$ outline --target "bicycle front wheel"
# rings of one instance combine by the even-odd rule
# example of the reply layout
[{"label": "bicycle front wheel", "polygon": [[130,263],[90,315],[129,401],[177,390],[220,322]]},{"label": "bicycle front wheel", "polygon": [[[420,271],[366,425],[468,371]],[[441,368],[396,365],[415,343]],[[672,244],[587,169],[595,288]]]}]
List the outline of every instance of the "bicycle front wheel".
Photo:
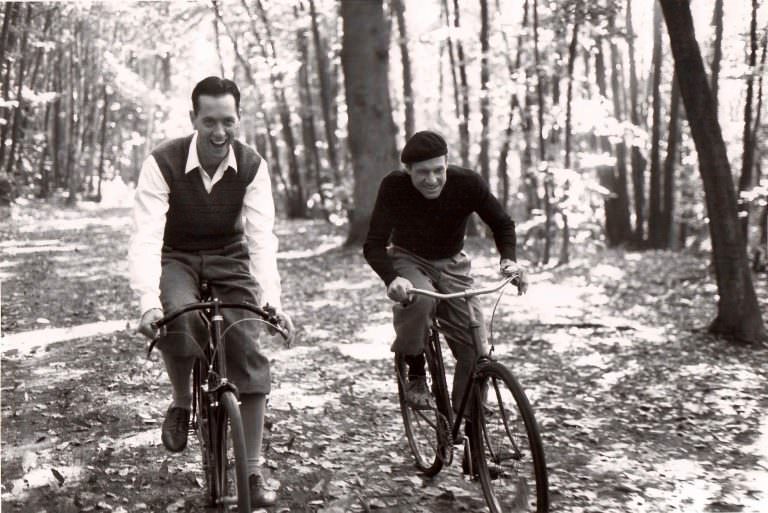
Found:
[{"label": "bicycle front wheel", "polygon": [[236,504],[239,512],[251,512],[251,507],[244,430],[239,407],[235,394],[231,391],[223,391],[219,397],[219,406],[215,414],[216,422],[211,424],[211,428],[216,430],[211,435],[213,443],[211,457],[212,474],[216,496],[214,502],[220,511],[225,511],[232,505]]},{"label": "bicycle front wheel", "polygon": [[450,444],[448,440],[450,428],[448,419],[444,411],[446,403],[451,408],[445,384],[445,377],[435,376],[439,372],[430,360],[427,366],[427,387],[431,394],[431,404],[429,408],[418,407],[409,402],[406,393],[408,367],[402,355],[398,354],[394,357],[400,407],[407,439],[414,458],[416,467],[427,476],[435,476],[441,469],[450,456]]},{"label": "bicycle front wheel", "polygon": [[474,458],[488,507],[492,513],[545,513],[549,511],[547,473],[543,448],[537,423],[529,402],[522,388],[509,370],[498,362],[492,362],[479,368],[475,375],[480,393],[485,394],[486,402],[474,410],[475,426],[472,435],[476,454]]}]

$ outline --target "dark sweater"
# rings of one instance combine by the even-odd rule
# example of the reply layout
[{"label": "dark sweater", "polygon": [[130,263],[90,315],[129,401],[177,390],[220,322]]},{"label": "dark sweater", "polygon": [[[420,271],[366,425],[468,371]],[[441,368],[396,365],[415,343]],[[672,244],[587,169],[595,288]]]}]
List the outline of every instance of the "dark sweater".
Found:
[{"label": "dark sweater", "polygon": [[152,154],[170,190],[169,203],[163,241],[165,245],[177,250],[190,251],[218,249],[243,239],[242,207],[246,189],[256,175],[261,158],[255,151],[238,141],[234,141],[232,147],[234,151],[238,169],[237,173],[227,170],[209,194],[205,189],[199,170],[184,173],[192,136],[163,142]]},{"label": "dark sweater", "polygon": [[369,231],[364,246],[364,255],[369,264],[387,285],[398,276],[387,253],[387,244],[391,243],[426,259],[433,260],[450,257],[462,251],[467,222],[471,213],[476,212],[492,231],[497,248],[502,258],[515,259],[515,226],[485,182],[475,171],[448,165],[446,182],[438,198],[428,200],[412,184],[409,175],[403,171],[393,171],[382,180],[372,215]]}]

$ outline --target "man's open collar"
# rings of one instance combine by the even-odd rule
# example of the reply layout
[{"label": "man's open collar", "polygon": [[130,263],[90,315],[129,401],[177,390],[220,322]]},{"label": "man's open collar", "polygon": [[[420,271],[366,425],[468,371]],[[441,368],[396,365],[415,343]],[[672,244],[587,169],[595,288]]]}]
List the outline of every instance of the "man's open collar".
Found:
[{"label": "man's open collar", "polygon": [[[191,140],[187,159],[185,167],[185,174],[188,173],[194,169],[198,168],[202,169],[198,156],[196,143],[197,143],[198,132],[195,131]],[[229,166],[237,173],[238,169],[233,147],[230,144],[227,156],[225,160],[226,163],[224,169],[226,170]],[[222,167],[220,163],[218,167]]]}]

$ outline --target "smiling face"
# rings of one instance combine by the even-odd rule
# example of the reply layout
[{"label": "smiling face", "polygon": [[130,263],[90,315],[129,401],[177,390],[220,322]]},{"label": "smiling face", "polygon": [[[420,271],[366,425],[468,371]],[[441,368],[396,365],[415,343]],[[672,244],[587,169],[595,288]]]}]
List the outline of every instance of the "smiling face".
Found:
[{"label": "smiling face", "polygon": [[230,144],[234,141],[239,125],[239,119],[235,99],[232,95],[226,94],[221,96],[201,95],[198,100],[198,107],[197,112],[190,112],[192,123],[198,134],[197,145],[198,155],[202,163],[218,163],[227,156]]},{"label": "smiling face", "polygon": [[413,163],[407,166],[409,176],[414,187],[427,199],[435,199],[439,197],[445,185],[447,176],[447,159],[445,155]]}]

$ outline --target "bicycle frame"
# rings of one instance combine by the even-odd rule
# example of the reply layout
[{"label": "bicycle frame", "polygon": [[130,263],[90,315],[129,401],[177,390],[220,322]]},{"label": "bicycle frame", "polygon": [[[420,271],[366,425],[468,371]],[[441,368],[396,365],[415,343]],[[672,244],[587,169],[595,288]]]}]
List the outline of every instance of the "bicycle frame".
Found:
[{"label": "bicycle frame", "polygon": [[[457,413],[454,418],[452,407],[448,413],[451,426],[451,442],[455,445],[459,440],[464,441],[465,436],[459,437],[461,426],[465,411],[469,403],[470,394],[476,393],[474,375],[477,367],[490,360],[489,354],[486,349],[480,336],[481,325],[476,316],[474,311],[469,302],[470,298],[481,295],[490,294],[500,290],[516,280],[518,276],[506,277],[499,285],[481,289],[470,289],[460,292],[445,294],[422,289],[411,289],[408,294],[422,295],[439,300],[464,299],[467,305],[469,317],[467,328],[470,334],[478,356],[473,363],[469,374],[472,378],[467,381]],[[442,359],[441,351],[438,346],[438,350]],[[433,326],[435,330],[439,331],[437,327]]]}]

